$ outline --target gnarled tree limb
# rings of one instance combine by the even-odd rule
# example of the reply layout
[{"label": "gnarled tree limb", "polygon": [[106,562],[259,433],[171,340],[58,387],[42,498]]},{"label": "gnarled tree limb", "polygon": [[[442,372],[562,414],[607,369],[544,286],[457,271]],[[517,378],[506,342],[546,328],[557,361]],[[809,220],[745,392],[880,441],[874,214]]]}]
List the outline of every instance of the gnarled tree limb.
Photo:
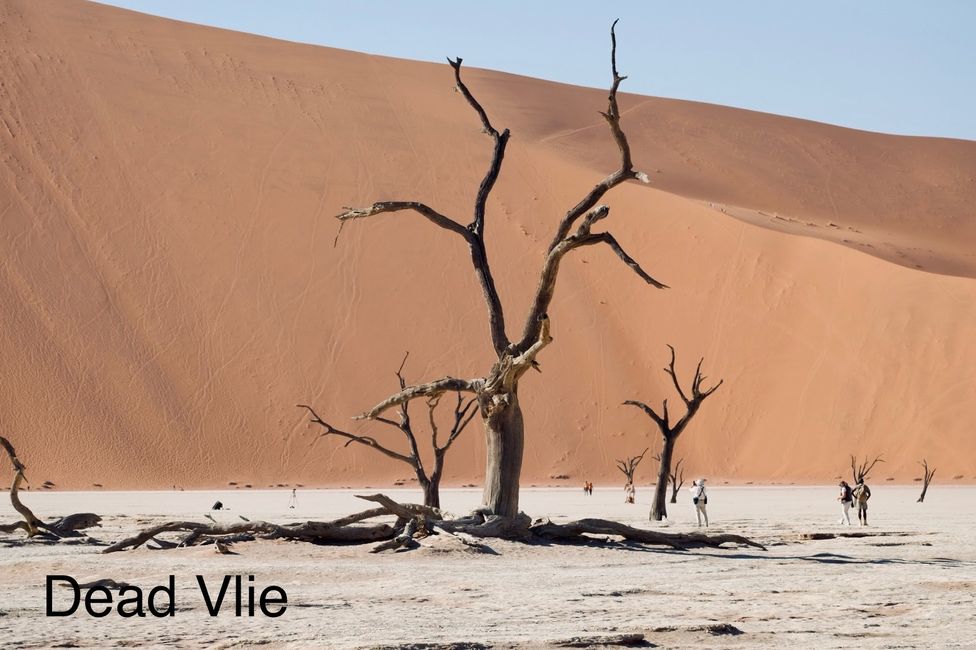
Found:
[{"label": "gnarled tree limb", "polygon": [[405,455],[388,448],[379,443],[376,439],[369,436],[360,436],[338,429],[322,419],[310,405],[300,404],[296,407],[307,409],[310,414],[310,421],[324,428],[325,432],[319,435],[321,437],[332,435],[342,437],[347,439],[346,446],[354,442],[370,447],[389,457],[406,463],[412,466],[416,465],[415,457]]},{"label": "gnarled tree limb", "polygon": [[374,419],[390,408],[421,397],[433,397],[451,391],[478,393],[479,380],[467,380],[450,377],[446,377],[423,384],[408,387],[393,395],[378,404],[371,409],[355,417],[354,419]]},{"label": "gnarled tree limb", "polygon": [[566,214],[558,226],[554,237],[549,247],[551,252],[570,232],[576,220],[596,205],[606,192],[627,180],[637,179],[647,183],[647,176],[634,170],[628,141],[620,125],[620,114],[617,99],[618,86],[627,77],[619,75],[616,64],[616,44],[615,27],[618,21],[614,21],[611,30],[611,46],[612,82],[609,92],[607,111],[600,113],[608,123],[611,133],[620,153],[621,161],[619,169],[609,175],[600,182],[575,206]]},{"label": "gnarled tree limb", "polygon": [[867,455],[862,463],[858,463],[856,456],[851,455],[850,462],[853,479],[855,484],[865,481],[869,476],[870,472],[877,463],[884,462],[881,455],[876,456],[873,460],[869,460]]},{"label": "gnarled tree limb", "polygon": [[335,217],[341,222],[369,217],[379,214],[409,210],[420,214],[439,227],[459,234],[467,241],[470,237],[470,232],[462,225],[424,204],[416,201],[386,201],[373,203],[369,208],[358,209],[344,206],[344,211]]}]

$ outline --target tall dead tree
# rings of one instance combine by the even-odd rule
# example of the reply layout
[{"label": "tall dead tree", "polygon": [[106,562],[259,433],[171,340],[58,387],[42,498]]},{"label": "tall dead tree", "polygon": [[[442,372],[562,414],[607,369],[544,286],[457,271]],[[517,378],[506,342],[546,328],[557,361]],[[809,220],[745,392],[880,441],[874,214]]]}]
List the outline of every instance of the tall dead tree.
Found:
[{"label": "tall dead tree", "polygon": [[485,243],[486,209],[488,198],[499,176],[510,134],[508,128],[499,132],[461,78],[461,58],[447,60],[453,69],[456,88],[476,114],[483,132],[491,139],[493,146],[491,160],[475,196],[472,219],[466,224],[416,200],[381,201],[361,209],[346,208],[338,217],[341,227],[348,221],[403,211],[415,213],[434,225],[459,237],[466,245],[487,306],[488,335],[497,360],[483,377],[469,378],[446,377],[420,385],[406,387],[362,414],[360,418],[377,419],[389,409],[419,398],[434,398],[450,390],[475,395],[485,431],[487,455],[483,505],[497,515],[511,518],[518,514],[519,484],[524,448],[524,422],[518,394],[519,382],[529,369],[538,369],[537,356],[551,342],[549,312],[562,259],[571,251],[604,244],[646,283],[662,289],[665,285],[651,277],[620,245],[609,231],[593,232],[593,228],[610,214],[609,206],[597,204],[609,190],[629,180],[649,182],[647,175],[634,169],[629,144],[621,126],[617,95],[619,85],[626,78],[617,72],[615,22],[611,28],[611,59],[612,79],[606,112],[602,113],[621,157],[619,168],[604,178],[559,220],[552,240],[545,252],[537,288],[520,333],[514,340],[509,337],[502,302],[496,288]]},{"label": "tall dead tree", "polygon": [[920,464],[923,466],[924,474],[922,492],[916,502],[920,503],[924,502],[927,490],[936,470],[935,468],[929,469],[927,464],[927,460],[923,459]]},{"label": "tall dead tree", "polygon": [[670,480],[672,489],[671,494],[670,503],[675,504],[677,503],[677,496],[680,489],[684,483],[684,472],[682,466],[681,468],[684,459],[679,459],[670,473]]},{"label": "tall dead tree", "polygon": [[[410,451],[406,454],[388,448],[372,437],[356,435],[337,428],[322,419],[311,406],[302,404],[297,407],[308,410],[312,422],[326,429],[319,437],[333,435],[348,439],[345,446],[356,443],[372,448],[389,457],[407,464],[413,469],[424,494],[424,506],[440,508],[439,488],[447,452],[472,419],[476,412],[474,398],[465,399],[464,395],[457,391],[451,431],[442,445],[438,442],[439,432],[435,413],[442,395],[436,394],[426,398],[428,421],[430,427],[433,464],[429,473],[423,461],[409,413],[409,401],[402,402],[397,411],[398,418],[394,420],[380,416],[372,419],[399,430],[405,436]],[[401,390],[405,389],[407,385],[402,373],[407,358],[406,354],[396,374]]]},{"label": "tall dead tree", "polygon": [[877,463],[884,462],[880,455],[869,461],[867,455],[863,461],[859,463],[855,455],[851,455],[850,462],[854,484],[866,481],[869,476],[870,472]]},{"label": "tall dead tree", "polygon": [[640,456],[626,458],[625,460],[617,460],[615,461],[619,470],[625,475],[628,484],[633,484],[634,480],[634,475],[638,466],[642,460],[648,449],[647,447]]},{"label": "tall dead tree", "polygon": [[675,367],[675,349],[669,345],[671,356],[668,366],[664,368],[685,405],[686,412],[677,422],[672,423],[667,399],[663,400],[662,408],[660,414],[647,404],[634,400],[627,400],[623,404],[637,407],[644,411],[657,425],[662,436],[662,448],[658,473],[650,515],[650,520],[659,521],[667,517],[666,503],[668,482],[671,477],[671,466],[675,442],[698,411],[703,401],[722,385],[723,379],[709,389],[702,389],[702,382],[707,378],[701,374],[702,358],[698,363],[690,388],[690,397],[681,386]]}]

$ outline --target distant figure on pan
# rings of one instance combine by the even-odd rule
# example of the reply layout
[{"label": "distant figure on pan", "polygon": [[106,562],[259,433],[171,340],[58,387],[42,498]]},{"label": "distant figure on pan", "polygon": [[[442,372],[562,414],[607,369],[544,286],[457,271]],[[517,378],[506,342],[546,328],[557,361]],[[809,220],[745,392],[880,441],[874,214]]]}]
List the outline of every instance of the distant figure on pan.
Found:
[{"label": "distant figure on pan", "polygon": [[636,495],[635,491],[635,487],[632,482],[628,482],[625,486],[625,503],[634,504]]},{"label": "distant figure on pan", "polygon": [[690,489],[699,527],[702,525],[703,518],[705,527],[709,525],[706,506],[707,506],[707,495],[705,486],[706,478],[701,478],[693,482],[694,483]]},{"label": "distant figure on pan", "polygon": [[295,488],[293,488],[291,494],[288,508],[292,509],[296,508],[297,504],[297,497]]},{"label": "distant figure on pan", "polygon": [[867,518],[867,513],[868,501],[871,496],[870,488],[864,482],[861,478],[853,490],[852,495],[857,504],[857,513],[860,524],[865,526],[868,525]]},{"label": "distant figure on pan", "polygon": [[849,485],[846,481],[842,480],[839,482],[840,492],[838,499],[842,506],[842,517],[839,523],[842,524],[851,525],[850,514],[849,514],[853,499],[853,493]]}]

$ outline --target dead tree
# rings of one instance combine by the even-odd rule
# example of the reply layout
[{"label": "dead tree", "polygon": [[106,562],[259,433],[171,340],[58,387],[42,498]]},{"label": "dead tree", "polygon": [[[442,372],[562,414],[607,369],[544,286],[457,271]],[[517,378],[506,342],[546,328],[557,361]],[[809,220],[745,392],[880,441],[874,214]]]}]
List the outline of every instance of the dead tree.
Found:
[{"label": "dead tree", "polygon": [[4,437],[0,436],[0,445],[6,452],[12,464],[15,473],[13,482],[10,489],[10,498],[13,508],[24,519],[8,524],[0,524],[0,533],[11,533],[17,530],[24,530],[29,538],[41,535],[57,539],[63,537],[79,535],[76,531],[100,525],[101,517],[92,513],[76,513],[50,523],[42,522],[21,500],[19,494],[20,485],[26,480],[25,472],[26,467],[19,459],[12,444]]},{"label": "dead tree", "polygon": [[670,478],[672,489],[670,503],[675,504],[677,503],[677,496],[684,483],[684,473],[682,467],[683,459],[679,459],[670,473]]},{"label": "dead tree", "polygon": [[[684,459],[680,459],[669,473],[669,479],[671,487],[671,494],[670,503],[674,504],[677,503],[677,496],[680,489],[684,483],[684,475],[682,465]],[[660,462],[662,456],[658,455],[651,457],[656,461]]]},{"label": "dead tree", "polygon": [[381,201],[361,209],[346,208],[338,216],[341,228],[348,221],[403,211],[415,213],[430,223],[460,238],[467,247],[487,308],[488,335],[497,360],[484,376],[467,379],[448,377],[403,389],[362,414],[360,418],[377,419],[389,409],[419,398],[430,399],[448,391],[466,392],[475,396],[485,431],[487,455],[483,504],[499,516],[514,517],[518,514],[519,484],[524,445],[524,424],[518,393],[520,380],[529,369],[539,370],[538,355],[551,342],[549,312],[561,263],[570,251],[604,244],[646,283],[662,289],[665,285],[651,277],[620,245],[610,231],[593,232],[594,227],[609,216],[610,208],[598,203],[609,190],[629,180],[649,182],[647,175],[634,168],[629,144],[621,126],[617,95],[619,85],[626,78],[617,73],[615,23],[611,29],[611,61],[612,79],[606,112],[601,113],[620,154],[620,167],[599,182],[559,220],[552,240],[545,253],[537,287],[520,333],[514,340],[509,337],[502,301],[496,289],[485,241],[486,207],[489,196],[499,176],[510,134],[508,128],[499,132],[461,78],[461,58],[447,60],[453,69],[456,88],[476,114],[483,132],[491,139],[493,146],[491,161],[476,193],[471,221],[466,224],[416,200]]},{"label": "dead tree", "polygon": [[617,460],[615,461],[619,470],[624,473],[628,484],[634,484],[634,475],[637,467],[648,450],[647,447],[642,453],[642,454],[636,457],[631,457],[624,460]]},{"label": "dead tree", "polygon": [[855,455],[851,455],[850,462],[854,484],[860,483],[866,481],[870,472],[877,463],[884,462],[880,455],[869,461],[867,455],[862,463],[858,463]]},{"label": "dead tree", "polygon": [[667,399],[664,400],[660,414],[651,407],[637,400],[626,400],[624,404],[638,407],[656,423],[661,433],[663,446],[659,456],[660,462],[650,516],[651,520],[659,521],[667,517],[666,504],[668,482],[671,477],[671,466],[674,448],[677,439],[698,411],[703,401],[715,391],[724,381],[720,380],[712,388],[702,389],[702,382],[707,378],[701,374],[702,358],[698,363],[691,385],[690,397],[681,386],[675,367],[675,349],[669,345],[671,356],[668,366],[664,368],[685,405],[686,413],[676,422],[671,422]]},{"label": "dead tree", "polygon": [[925,459],[919,463],[923,466],[924,474],[922,492],[916,502],[920,503],[924,502],[928,487],[937,469],[933,468],[930,470]]},{"label": "dead tree", "polygon": [[[409,401],[402,402],[398,409],[398,419],[394,420],[380,416],[374,420],[398,429],[405,437],[409,446],[409,452],[405,454],[390,449],[369,436],[360,436],[338,429],[322,419],[311,406],[302,404],[297,406],[308,410],[312,422],[326,429],[319,437],[332,435],[347,438],[346,447],[355,442],[372,448],[389,457],[407,464],[413,469],[424,494],[424,506],[440,508],[439,488],[447,452],[472,419],[476,412],[474,398],[466,399],[458,390],[451,431],[443,445],[438,443],[439,431],[435,416],[435,412],[441,398],[440,394],[428,396],[426,401],[431,437],[433,464],[429,474],[421,456],[409,413]],[[396,374],[401,390],[407,388],[402,372],[408,356],[406,354]]]}]

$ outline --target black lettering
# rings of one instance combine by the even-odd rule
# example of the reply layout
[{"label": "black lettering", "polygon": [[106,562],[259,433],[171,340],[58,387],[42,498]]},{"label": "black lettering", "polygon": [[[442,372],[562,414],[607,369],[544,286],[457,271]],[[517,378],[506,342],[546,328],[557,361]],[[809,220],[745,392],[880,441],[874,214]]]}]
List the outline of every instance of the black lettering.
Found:
[{"label": "black lettering", "polygon": [[[80,603],[80,597],[79,584],[72,577],[65,575],[48,575],[46,578],[46,616],[70,616],[76,611]],[[62,611],[55,611],[53,605],[53,583],[56,581],[69,583],[73,593],[73,601],[69,609]]]},{"label": "black lettering", "polygon": [[[92,586],[89,590],[85,597],[85,607],[89,615],[100,618],[106,616],[111,612],[112,594],[107,588],[100,586]],[[92,605],[104,605],[109,605],[104,610],[96,611]]]},{"label": "black lettering", "polygon": [[230,582],[230,576],[225,576],[221,584],[221,588],[217,596],[216,605],[212,601],[203,576],[197,575],[196,577],[205,601],[206,606],[209,612],[210,616],[217,616],[219,611],[228,586]]},{"label": "black lettering", "polygon": [[[120,600],[117,607],[119,615],[126,618],[136,616],[145,617],[145,613],[143,609],[142,600],[142,591],[139,587],[127,586],[119,590],[120,599],[127,591],[131,591],[135,594],[130,598]],[[134,604],[135,608],[127,611],[124,606]]]},{"label": "black lettering", "polygon": [[[277,617],[282,615],[287,608],[287,596],[284,590],[277,586],[270,586],[262,591],[260,598],[260,609],[265,616],[272,617]],[[269,606],[282,605],[277,611],[270,611]],[[271,596],[271,592],[276,592],[281,595],[277,597]]]},{"label": "black lettering", "polygon": [[[162,585],[153,588],[148,595],[148,607],[151,614],[156,617],[175,616],[175,577],[170,575],[168,581],[168,588]],[[169,602],[165,609],[156,609],[155,598],[157,594],[163,594],[169,596]]]}]

